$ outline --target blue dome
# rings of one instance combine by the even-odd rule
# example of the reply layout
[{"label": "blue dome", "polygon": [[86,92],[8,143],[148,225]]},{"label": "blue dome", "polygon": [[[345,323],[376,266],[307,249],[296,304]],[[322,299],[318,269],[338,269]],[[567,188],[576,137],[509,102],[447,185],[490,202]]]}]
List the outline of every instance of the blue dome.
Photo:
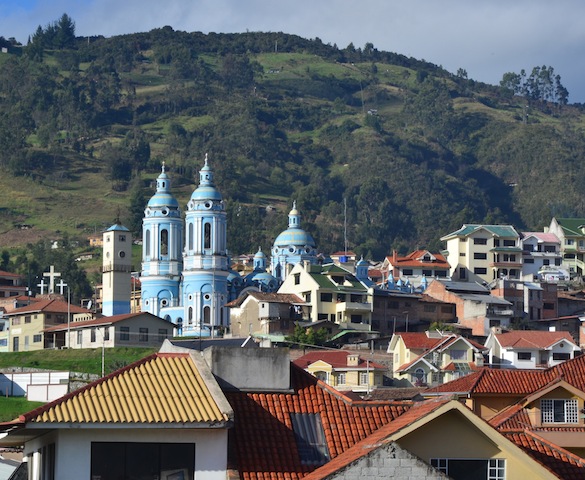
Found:
[{"label": "blue dome", "polygon": [[215,187],[213,180],[213,173],[208,163],[208,157],[206,153],[205,158],[205,163],[200,172],[200,182],[198,188],[191,194],[191,200],[199,201],[206,200],[222,201],[222,197],[219,191]]},{"label": "blue dome", "polygon": [[296,202],[293,202],[293,207],[288,216],[289,220],[288,228],[277,236],[274,242],[274,247],[306,247],[315,248],[315,242],[311,235],[304,231],[300,226],[300,214],[296,208]]},{"label": "blue dome", "polygon": [[165,165],[163,161],[161,174],[157,178],[157,192],[152,196],[147,205],[149,207],[161,208],[166,207],[173,209],[178,209],[179,205],[177,200],[171,193],[171,180],[165,172]]}]

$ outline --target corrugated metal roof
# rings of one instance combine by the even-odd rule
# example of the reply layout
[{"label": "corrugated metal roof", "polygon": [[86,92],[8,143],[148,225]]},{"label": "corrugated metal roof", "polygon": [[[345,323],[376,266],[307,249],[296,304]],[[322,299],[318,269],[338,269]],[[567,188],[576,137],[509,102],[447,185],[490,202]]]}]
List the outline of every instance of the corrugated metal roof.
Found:
[{"label": "corrugated metal roof", "polygon": [[164,424],[175,423],[193,423],[216,424],[228,421],[233,415],[227,403],[221,408],[190,354],[158,354],[150,356],[72,393],[28,413],[19,419],[29,423],[115,423],[119,424],[138,423]]}]

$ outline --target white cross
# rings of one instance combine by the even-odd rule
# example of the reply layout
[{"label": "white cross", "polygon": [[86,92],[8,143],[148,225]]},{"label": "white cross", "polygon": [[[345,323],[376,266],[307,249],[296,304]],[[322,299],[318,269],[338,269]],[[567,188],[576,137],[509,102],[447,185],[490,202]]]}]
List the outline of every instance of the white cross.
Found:
[{"label": "white cross", "polygon": [[54,282],[56,277],[60,277],[61,275],[62,274],[54,271],[54,266],[52,265],[50,266],[50,270],[49,272],[45,272],[44,271],[43,276],[49,277],[49,289],[48,293],[50,294],[54,293]]},{"label": "white cross", "polygon": [[47,286],[44,282],[44,278],[42,278],[39,284],[36,285],[41,288],[41,295],[45,294],[44,293],[44,289],[46,285]]},{"label": "white cross", "polygon": [[59,279],[61,280],[55,285],[60,288],[60,294],[63,295],[63,293],[64,287],[65,287],[69,286],[65,283],[64,283],[63,279]]}]

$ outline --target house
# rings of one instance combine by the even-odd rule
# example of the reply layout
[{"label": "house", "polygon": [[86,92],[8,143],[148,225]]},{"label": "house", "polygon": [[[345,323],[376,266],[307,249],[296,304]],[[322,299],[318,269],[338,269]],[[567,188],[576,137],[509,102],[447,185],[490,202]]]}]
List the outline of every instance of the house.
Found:
[{"label": "house", "polygon": [[295,322],[303,319],[303,310],[306,302],[297,295],[293,294],[258,292],[254,291],[247,291],[235,300],[225,305],[229,308],[230,322],[230,334],[236,337],[244,337],[252,333],[260,335],[287,334],[294,332]]},{"label": "house", "polygon": [[369,289],[350,272],[334,264],[314,265],[307,262],[296,264],[279,288],[278,293],[295,294],[304,300],[309,309],[308,316],[312,321],[327,320],[339,324],[341,328],[366,332],[371,331],[371,318],[372,304],[369,295]]},{"label": "house", "polygon": [[552,272],[554,268],[559,269],[562,264],[561,243],[558,237],[554,233],[548,232],[521,232],[522,252],[522,279],[529,281],[549,280],[564,281],[568,281],[570,278],[554,278],[546,272]]},{"label": "house", "polygon": [[88,348],[139,347],[160,347],[164,340],[173,336],[175,325],[168,321],[147,312],[139,312],[139,313],[123,314],[82,321],[74,321],[67,324],[61,324],[49,327],[44,330],[45,337],[49,339],[49,343],[57,348],[64,347],[76,349]]},{"label": "house", "polygon": [[491,290],[491,294],[508,301],[512,304],[512,318],[520,323],[524,323],[545,318],[553,318],[558,316],[557,283],[537,282],[503,279],[497,279],[490,284]]},{"label": "house", "polygon": [[25,295],[27,291],[27,287],[23,283],[23,276],[10,272],[0,271],[0,298],[12,297],[16,297],[21,295]]},{"label": "house", "polygon": [[574,341],[569,332],[555,331],[519,330],[504,332],[499,328],[493,328],[485,343],[485,347],[489,349],[489,366],[497,366],[501,368],[519,368],[524,369],[547,368],[573,358],[581,352],[580,348]]},{"label": "house", "polygon": [[469,329],[472,336],[483,337],[488,335],[491,327],[497,326],[508,327],[513,316],[512,303],[502,298],[492,295],[489,289],[475,282],[458,282],[439,279],[432,282],[425,292],[429,296],[443,302],[454,304],[456,309],[457,326]]},{"label": "house", "polygon": [[447,252],[447,259],[451,267],[450,274],[451,279],[455,281],[465,281],[483,283],[488,283],[496,279],[503,277],[514,279],[520,279],[522,268],[522,248],[518,232],[511,225],[490,225],[466,224],[459,229],[442,237],[441,241],[446,242]]},{"label": "house", "polygon": [[[540,370],[505,369],[483,369],[463,378],[429,389],[423,393],[426,398],[448,394],[456,396],[477,414],[514,441],[528,447],[536,441],[542,441],[558,446],[552,449],[559,458],[569,452],[585,459],[585,417],[581,414],[585,404],[585,357],[580,356],[548,369]],[[568,476],[562,478],[581,478]]]},{"label": "house", "polygon": [[17,308],[4,315],[9,319],[10,325],[8,330],[0,332],[0,342],[5,339],[8,346],[8,351],[13,352],[39,350],[47,348],[56,348],[60,345],[52,344],[52,336],[46,336],[44,332],[48,327],[57,325],[70,324],[76,321],[88,320],[93,317],[93,313],[87,309],[73,305],[58,299],[49,299],[32,302],[28,305]]},{"label": "house", "polygon": [[585,264],[584,260],[585,248],[585,218],[559,218],[553,217],[547,231],[556,235],[560,242],[560,246],[563,262],[562,266],[570,272],[571,278],[575,277],[582,277],[585,273]]},{"label": "house", "polygon": [[402,383],[409,383],[413,385],[434,385],[449,381],[468,374],[478,367],[483,366],[483,347],[475,342],[454,333],[435,331],[421,332],[401,332],[393,335],[388,347],[388,351],[393,357],[393,377]]},{"label": "house", "polygon": [[355,273],[355,269],[357,261],[357,256],[355,252],[351,251],[339,251],[331,254],[329,256],[333,263],[343,268],[352,273]]},{"label": "house", "polygon": [[234,420],[233,411],[205,363],[198,354],[180,353],[158,353],[145,358],[84,387],[23,415],[12,421],[0,424],[0,431],[5,434],[0,441],[0,446],[24,445],[24,456],[29,473],[28,478],[70,480],[81,478],[157,478],[161,479],[202,478],[213,480],[225,480],[227,475],[228,431]]},{"label": "house", "polygon": [[[346,450],[334,459],[307,475],[303,480],[326,480],[364,478],[380,480],[388,478],[422,478],[426,479],[449,478],[456,480],[481,479],[556,478],[577,478],[585,472],[585,461],[565,451],[563,461],[557,460],[554,455],[559,455],[560,447],[547,455],[539,452],[540,445],[528,449],[516,443],[480,419],[461,403],[446,397],[436,400],[417,403],[397,419],[385,425],[365,439]],[[551,472],[551,465],[563,470],[563,477]],[[545,444],[549,442],[534,440],[538,444]]]},{"label": "house", "polygon": [[293,361],[293,363],[339,391],[369,392],[374,389],[383,385],[383,378],[388,370],[386,366],[361,356],[356,351],[338,350],[318,350],[309,352]]},{"label": "house", "polygon": [[398,256],[394,249],[392,256],[388,256],[384,259],[381,269],[386,279],[392,277],[397,280],[402,278],[425,277],[432,279],[435,278],[445,278],[449,276],[450,266],[445,257],[439,253],[432,253],[427,250],[417,250],[405,256]]}]

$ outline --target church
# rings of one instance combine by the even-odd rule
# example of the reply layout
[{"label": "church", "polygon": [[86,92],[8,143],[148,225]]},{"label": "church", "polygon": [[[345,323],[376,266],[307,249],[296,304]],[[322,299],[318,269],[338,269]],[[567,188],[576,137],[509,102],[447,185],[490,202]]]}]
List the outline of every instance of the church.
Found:
[{"label": "church", "polygon": [[[178,202],[171,192],[171,182],[163,164],[162,171],[156,181],[156,191],[147,203],[144,214],[142,232],[141,305],[142,311],[150,313],[175,323],[177,336],[206,336],[216,334],[229,328],[229,313],[226,304],[248,290],[275,292],[295,264],[304,261],[317,264],[317,251],[313,238],[300,227],[300,215],[294,203],[289,215],[288,228],[277,237],[272,248],[271,268],[275,275],[266,272],[268,261],[260,248],[254,258],[254,271],[244,277],[231,270],[227,246],[227,226],[225,206],[222,196],[215,186],[213,173],[206,154],[204,165],[199,174],[199,185],[190,196],[184,218]],[[107,289],[116,291],[115,283],[104,284],[104,296]],[[127,257],[111,256],[117,260],[128,262]],[[123,272],[119,272],[118,282],[125,282]],[[118,309],[108,314],[125,313]],[[109,270],[117,271],[116,265]]]}]

